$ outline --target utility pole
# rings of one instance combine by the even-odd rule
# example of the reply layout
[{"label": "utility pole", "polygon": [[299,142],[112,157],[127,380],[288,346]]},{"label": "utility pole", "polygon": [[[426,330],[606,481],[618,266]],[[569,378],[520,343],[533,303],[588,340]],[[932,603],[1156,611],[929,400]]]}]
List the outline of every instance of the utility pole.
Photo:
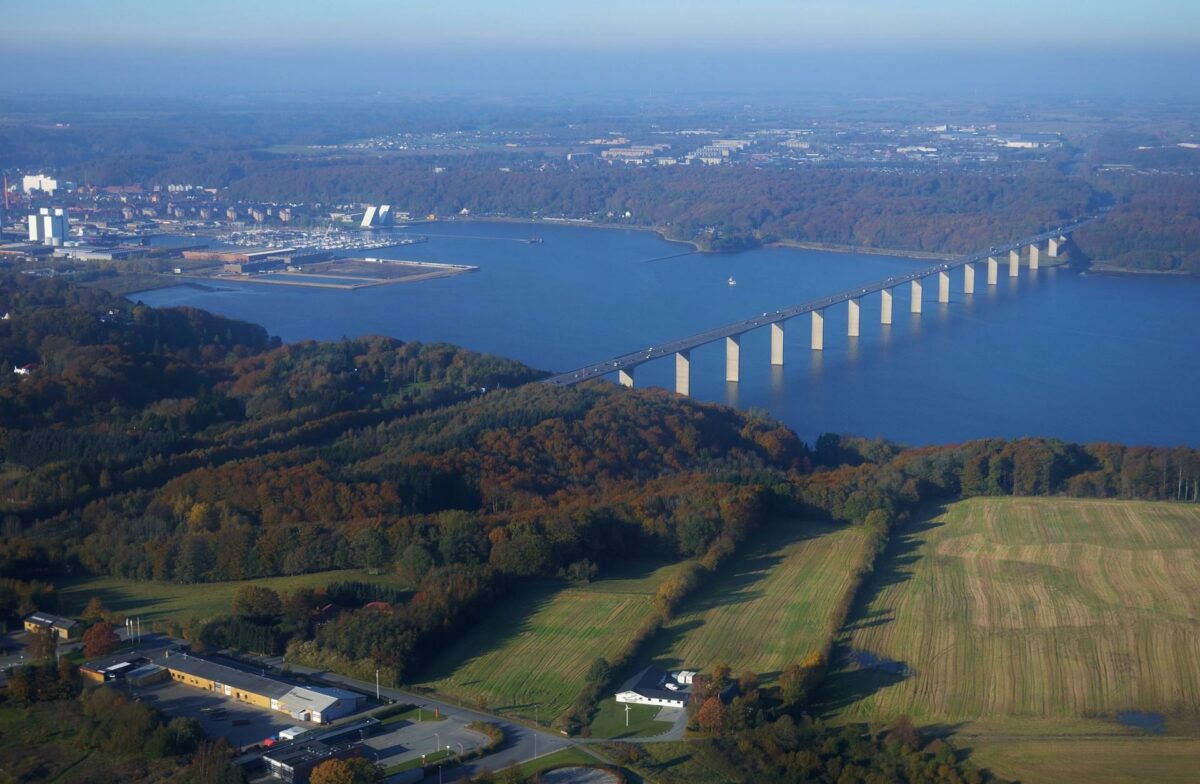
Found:
[{"label": "utility pole", "polygon": [[625,726],[629,728],[629,721],[630,705],[626,703],[625,708]]},{"label": "utility pole", "polygon": [[379,668],[378,670],[378,666],[375,670],[376,699],[379,701],[380,697]]}]

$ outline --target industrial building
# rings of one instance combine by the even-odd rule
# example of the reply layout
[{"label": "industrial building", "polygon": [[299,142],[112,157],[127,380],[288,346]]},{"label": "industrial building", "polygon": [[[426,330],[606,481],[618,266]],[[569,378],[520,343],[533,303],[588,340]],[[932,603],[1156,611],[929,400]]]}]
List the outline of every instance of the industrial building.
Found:
[{"label": "industrial building", "polygon": [[282,256],[295,253],[296,248],[252,248],[236,250],[186,250],[182,252],[183,259],[198,261],[212,261],[226,263],[246,263],[265,259],[274,256]]},{"label": "industrial building", "polygon": [[81,624],[75,620],[41,612],[36,612],[24,618],[24,627],[27,632],[34,633],[48,632],[62,640],[69,640],[77,638],[82,630]]},{"label": "industrial building", "polygon": [[59,189],[59,184],[57,180],[44,174],[25,175],[22,180],[22,190],[26,195],[30,195],[36,192],[43,192],[49,195],[53,195],[55,191]]},{"label": "industrial building", "polygon": [[41,244],[56,246],[62,245],[69,233],[69,223],[66,211],[62,208],[41,208],[38,214],[32,214],[27,217],[28,229],[28,241]]},{"label": "industrial building", "polygon": [[314,740],[295,743],[280,749],[266,752],[263,757],[273,775],[288,784],[307,784],[313,769],[322,763],[331,759],[346,759],[363,755],[363,744],[358,742],[349,742],[334,744]]},{"label": "industrial building", "polygon": [[165,649],[113,656],[90,662],[80,669],[84,677],[97,682],[126,678],[134,685],[144,685],[159,680],[169,680],[263,708],[287,714],[297,720],[318,723],[326,723],[356,712],[366,700],[363,695],[343,689],[298,686],[282,680],[252,673],[192,654]]}]

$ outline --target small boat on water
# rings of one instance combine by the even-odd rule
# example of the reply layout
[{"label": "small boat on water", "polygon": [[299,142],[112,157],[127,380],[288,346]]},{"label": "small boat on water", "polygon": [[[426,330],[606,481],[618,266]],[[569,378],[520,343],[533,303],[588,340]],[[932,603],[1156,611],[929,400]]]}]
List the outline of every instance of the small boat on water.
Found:
[{"label": "small boat on water", "polygon": [[732,286],[736,286],[737,284],[735,278],[732,276],[730,276],[727,281],[727,285]]},{"label": "small boat on water", "polygon": [[527,243],[532,245],[537,244],[543,244],[544,240],[540,237],[535,237],[528,238]]}]

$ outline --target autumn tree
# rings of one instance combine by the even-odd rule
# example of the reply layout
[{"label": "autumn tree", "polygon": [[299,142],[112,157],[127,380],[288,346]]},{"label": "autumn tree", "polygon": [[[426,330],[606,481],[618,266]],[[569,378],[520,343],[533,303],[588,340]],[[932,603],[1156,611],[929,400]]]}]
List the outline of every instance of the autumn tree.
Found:
[{"label": "autumn tree", "polygon": [[330,759],[316,766],[309,777],[310,784],[374,784],[382,780],[382,771],[369,761],[360,757],[348,759]]},{"label": "autumn tree", "polygon": [[893,740],[909,750],[918,750],[921,746],[921,738],[920,733],[909,715],[902,715],[896,719],[888,729],[886,735],[889,742]]},{"label": "autumn tree", "polygon": [[107,655],[116,649],[120,644],[120,639],[114,630],[111,624],[105,621],[100,621],[89,628],[83,635],[83,643],[84,653],[87,658],[95,658]]},{"label": "autumn tree", "polygon": [[279,618],[283,611],[283,603],[278,593],[272,589],[251,584],[247,584],[238,587],[232,601],[232,610],[234,614],[248,619],[264,621],[273,621]]},{"label": "autumn tree", "polygon": [[41,630],[28,635],[27,648],[31,662],[42,662],[49,661],[55,658],[57,651],[57,636],[49,630]]},{"label": "autumn tree", "polygon": [[701,731],[718,735],[724,733],[727,726],[727,713],[726,706],[718,696],[713,696],[703,703],[697,715],[697,724]]},{"label": "autumn tree", "polygon": [[106,618],[107,612],[103,604],[101,597],[97,595],[93,595],[89,600],[81,615],[82,619],[86,621],[93,622],[104,620]]}]

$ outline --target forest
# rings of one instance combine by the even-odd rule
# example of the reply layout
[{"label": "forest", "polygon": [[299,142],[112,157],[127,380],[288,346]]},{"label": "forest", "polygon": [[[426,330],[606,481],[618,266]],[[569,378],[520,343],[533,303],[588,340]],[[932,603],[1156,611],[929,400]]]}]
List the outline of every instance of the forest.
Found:
[{"label": "forest", "polygon": [[[755,530],[781,516],[872,525],[909,516],[921,503],[973,495],[1053,495],[1195,501],[1200,491],[1200,455],[1194,450],[1070,444],[1047,439],[993,440],[919,449],[829,434],[810,446],[764,415],[699,402],[654,389],[632,391],[599,382],[563,389],[530,383],[543,375],[517,363],[453,348],[374,337],[281,345],[258,327],[187,309],[153,309],[57,281],[12,274],[0,281],[0,357],[5,365],[33,363],[31,376],[0,376],[3,538],[0,543],[0,608],[12,619],[32,608],[55,610],[54,580],[72,573],[197,584],[354,567],[393,571],[413,592],[376,596],[364,585],[330,589],[347,611],[317,624],[310,613],[332,600],[328,591],[293,597],[288,611],[245,615],[210,630],[211,636],[271,649],[302,642],[311,656],[383,665],[398,682],[480,615],[515,581],[564,575],[586,578],[631,555],[695,561],[711,571]],[[669,606],[702,575],[663,588]]]}]

